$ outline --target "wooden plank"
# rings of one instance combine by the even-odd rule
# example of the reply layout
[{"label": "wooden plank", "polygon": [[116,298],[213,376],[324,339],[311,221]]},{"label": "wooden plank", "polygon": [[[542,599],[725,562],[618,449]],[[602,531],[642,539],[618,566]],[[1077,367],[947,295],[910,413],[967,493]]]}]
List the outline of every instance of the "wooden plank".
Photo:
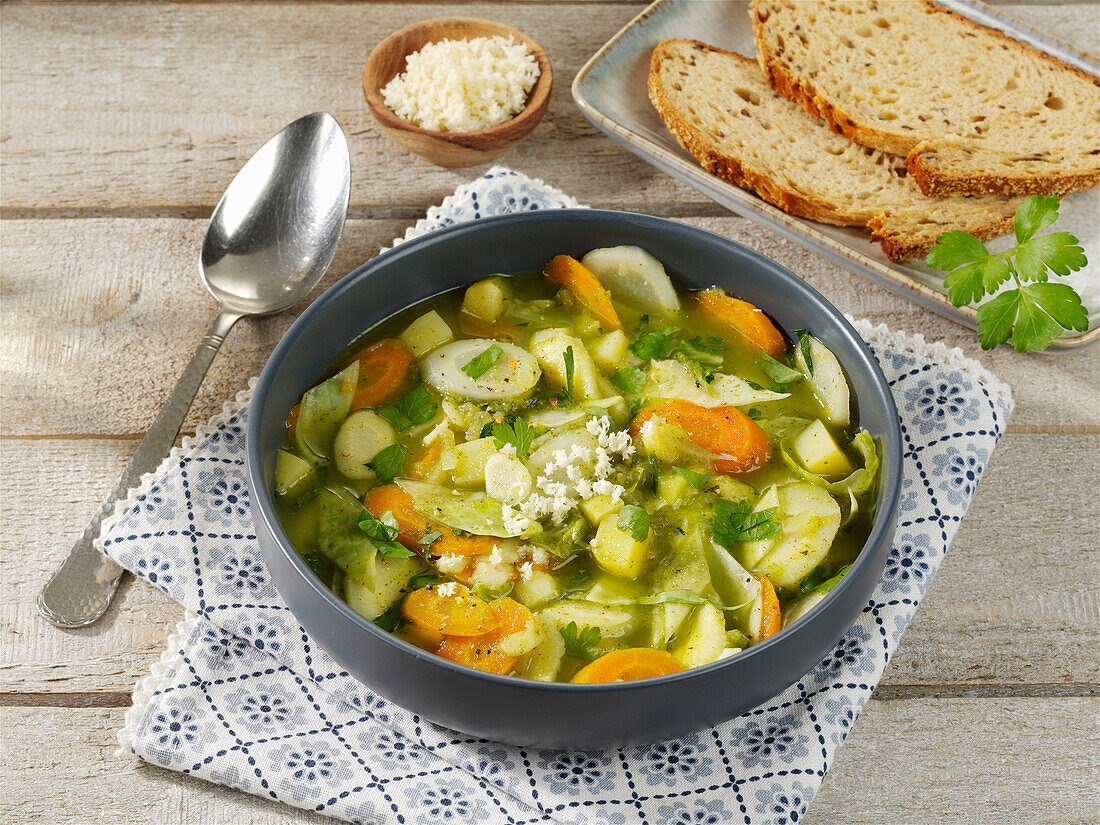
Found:
[{"label": "wooden plank", "polygon": [[[196,278],[195,261],[206,223],[199,219],[38,219],[4,221],[4,265],[0,311],[0,376],[5,388],[0,403],[0,433],[7,436],[86,434],[135,436],[145,431],[161,407],[215,311],[215,304]],[[1100,428],[1100,409],[1094,402],[1100,390],[1100,351],[1095,347],[1068,353],[1019,355],[1007,347],[983,354],[972,331],[932,314],[745,219],[726,217],[687,220],[761,251],[803,277],[845,312],[960,347],[1014,387],[1018,404],[1011,426],[1075,432]],[[227,338],[183,427],[186,433],[207,420],[258,371],[303,304],[280,316],[242,320]],[[404,232],[408,220],[350,221],[323,289]]]},{"label": "wooden plank", "polygon": [[[360,217],[413,216],[469,178],[470,170],[441,169],[413,157],[383,137],[373,125],[361,96],[359,73],[369,49],[390,32],[415,20],[457,13],[453,4],[130,4],[8,5],[2,33],[4,94],[2,104],[5,159],[0,175],[7,214],[63,210],[104,210],[114,215],[152,210],[191,215],[207,210],[258,143],[295,117],[321,108],[333,113],[347,130],[356,173],[352,201]],[[546,177],[587,203],[620,208],[675,210],[680,214],[721,214],[721,208],[613,144],[584,119],[570,97],[569,85],[578,68],[642,7],[600,3],[519,5],[463,3],[460,14],[497,19],[525,30],[549,52],[557,81],[548,113],[534,133],[501,161]],[[1074,6],[1014,5],[1011,13],[1096,52],[1096,5],[1083,3]],[[227,55],[248,55],[248,71],[226,74]]]},{"label": "wooden plank", "polygon": [[[999,448],[949,556],[889,668],[883,684],[891,696],[936,693],[1085,693],[1097,690],[1098,602],[1091,576],[1081,574],[1084,560],[1100,543],[1100,510],[1092,482],[1100,469],[1095,436],[1010,435]],[[61,558],[133,449],[133,442],[114,440],[44,440],[0,442],[0,671],[4,692],[103,694],[103,701],[116,703],[161,654],[166,637],[183,615],[180,606],[144,583],[128,582],[102,622],[82,630],[62,631],[41,620],[33,604],[41,585]],[[1066,484],[1076,477],[1085,483]]]},{"label": "wooden plank", "polygon": [[[808,823],[939,825],[948,822],[981,822],[990,825],[1016,825],[1021,822],[1076,823],[1094,822],[1098,796],[1096,699],[1049,699],[1038,713],[1032,699],[975,700],[871,701],[838,757],[804,821]],[[59,825],[124,825],[155,822],[165,825],[214,825],[227,822],[274,823],[319,823],[332,821],[177,773],[139,763],[130,756],[114,757],[114,732],[123,724],[123,709],[8,708],[0,710],[6,733],[2,743],[5,808],[17,822],[48,820]],[[58,731],[65,731],[65,747],[57,747]]]}]

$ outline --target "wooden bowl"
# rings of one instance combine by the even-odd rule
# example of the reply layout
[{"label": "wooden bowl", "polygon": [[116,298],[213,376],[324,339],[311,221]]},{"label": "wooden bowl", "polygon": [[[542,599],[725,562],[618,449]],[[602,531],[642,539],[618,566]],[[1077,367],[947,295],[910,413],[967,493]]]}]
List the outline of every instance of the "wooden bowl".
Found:
[{"label": "wooden bowl", "polygon": [[[363,69],[362,84],[368,107],[383,132],[418,156],[438,165],[454,167],[475,165],[492,160],[528,134],[539,122],[548,104],[553,81],[550,63],[543,49],[532,39],[517,29],[489,20],[465,18],[439,18],[420,22],[401,29],[383,40],[370,54]],[[381,90],[393,77],[406,70],[406,57],[429,43],[447,39],[469,39],[511,35],[516,42],[525,44],[538,63],[540,74],[523,110],[509,121],[486,130],[471,132],[441,132],[424,129],[398,118],[384,103]]]}]

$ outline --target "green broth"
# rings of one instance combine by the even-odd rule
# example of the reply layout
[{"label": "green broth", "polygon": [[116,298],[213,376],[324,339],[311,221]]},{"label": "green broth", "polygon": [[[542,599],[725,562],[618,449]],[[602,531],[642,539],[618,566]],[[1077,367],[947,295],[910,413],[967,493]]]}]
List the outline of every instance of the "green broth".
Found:
[{"label": "green broth", "polygon": [[[789,380],[780,387],[762,366],[760,346],[679,289],[680,311],[664,313],[631,300],[630,286],[609,292],[622,332],[602,327],[586,306],[583,284],[560,288],[538,272],[493,276],[468,289],[452,290],[404,310],[364,333],[337,357],[293,413],[276,470],[276,508],[290,540],[333,589],[355,609],[408,641],[464,664],[530,678],[565,681],[616,672],[606,660],[588,669],[590,659],[626,649],[655,674],[711,662],[776,632],[780,619],[803,612],[858,555],[869,531],[875,485],[857,485],[862,459],[850,442],[859,431],[854,397],[849,421],[832,421],[827,397],[828,357],[814,370],[795,361],[796,341],[777,356]],[[772,388],[787,397],[726,404],[728,386],[749,398]],[[621,369],[645,384],[636,394],[613,382]],[[815,477],[807,460],[844,472]],[[648,358],[638,342],[649,333],[658,355]],[[441,608],[463,604],[467,613],[441,618]],[[668,289],[662,270],[651,267],[647,277]],[[774,587],[782,613],[769,606],[767,592]]]}]

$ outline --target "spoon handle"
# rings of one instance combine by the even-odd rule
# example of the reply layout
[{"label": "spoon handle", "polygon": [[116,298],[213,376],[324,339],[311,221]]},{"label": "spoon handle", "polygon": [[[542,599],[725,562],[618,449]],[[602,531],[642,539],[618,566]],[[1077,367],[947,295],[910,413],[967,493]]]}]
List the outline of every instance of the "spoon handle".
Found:
[{"label": "spoon handle", "polygon": [[165,404],[108,497],[98,509],[83,534],[73,546],[68,556],[41,591],[37,601],[39,612],[52,623],[63,628],[81,627],[94,623],[108,608],[123,572],[122,568],[94,547],[94,541],[98,538],[102,522],[114,509],[116,502],[126,497],[132,488],[138,485],[143,475],[155,471],[172,447],[188,411],[210,365],[222,342],[241,314],[223,311],[215,318]]}]

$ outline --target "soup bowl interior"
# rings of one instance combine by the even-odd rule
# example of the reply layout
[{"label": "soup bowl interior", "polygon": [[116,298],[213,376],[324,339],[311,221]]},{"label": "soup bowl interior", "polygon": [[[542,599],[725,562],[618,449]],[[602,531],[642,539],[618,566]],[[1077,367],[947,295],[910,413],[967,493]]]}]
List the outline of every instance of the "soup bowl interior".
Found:
[{"label": "soup bowl interior", "polygon": [[[897,414],[886,380],[864,342],[835,308],[796,276],[760,254],[711,233],[668,220],[617,212],[577,209],[516,214],[455,226],[406,243],[366,263],[331,288],[301,315],[275,349],[258,382],[247,422],[247,462],[256,532],[278,590],[299,623],[348,673],[371,689],[431,721],[475,736],[524,746],[585,749],[629,746],[671,738],[732,718],[785,690],[820,662],[855,620],[880,578],[894,533],[901,480],[901,439]],[[396,312],[491,274],[538,270],[555,254],[581,255],[596,247],[637,244],[659,259],[678,286],[692,290],[716,285],[764,309],[791,338],[794,330],[808,329],[832,350],[846,369],[857,402],[859,423],[879,441],[883,459],[872,528],[861,554],[841,581],[809,616],[736,656],[658,679],[595,685],[538,682],[490,674],[455,664],[403,642],[354,612],[314,575],[286,537],[275,511],[272,490],[274,464],[288,412],[331,360],[359,335]]]}]

